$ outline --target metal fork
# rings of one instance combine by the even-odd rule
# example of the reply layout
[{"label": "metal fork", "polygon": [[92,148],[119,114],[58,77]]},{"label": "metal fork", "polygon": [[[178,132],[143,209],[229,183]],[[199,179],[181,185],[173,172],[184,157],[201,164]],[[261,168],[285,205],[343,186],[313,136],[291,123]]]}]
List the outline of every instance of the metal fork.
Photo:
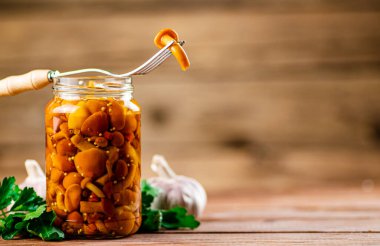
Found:
[{"label": "metal fork", "polygon": [[[96,72],[115,77],[129,77],[133,75],[142,75],[146,74],[150,72],[156,68],[166,60],[172,54],[169,48],[175,41],[170,41],[169,43],[149,59],[144,63],[135,69],[127,73],[121,74],[115,74],[105,70],[94,68],[83,69],[65,72],[62,73],[58,71],[51,71],[48,76],[51,81],[53,78],[67,76],[76,74],[92,72]],[[183,41],[179,41],[179,45],[183,46],[185,42]]]}]

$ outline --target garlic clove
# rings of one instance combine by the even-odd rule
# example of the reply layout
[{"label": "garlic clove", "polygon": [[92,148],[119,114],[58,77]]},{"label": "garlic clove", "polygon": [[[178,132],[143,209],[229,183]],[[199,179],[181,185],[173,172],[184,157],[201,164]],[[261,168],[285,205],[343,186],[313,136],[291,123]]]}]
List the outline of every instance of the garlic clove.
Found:
[{"label": "garlic clove", "polygon": [[20,185],[20,188],[29,187],[33,187],[37,194],[38,195],[45,199],[46,197],[46,179],[45,174],[41,168],[38,162],[34,160],[29,159],[25,161],[25,165],[28,176],[27,177]]},{"label": "garlic clove", "polygon": [[181,206],[186,208],[189,213],[199,217],[203,212],[207,202],[207,196],[204,188],[198,181],[192,178],[175,174],[163,156],[159,155],[155,155],[152,160],[151,169],[159,176],[148,179],[148,181],[151,185],[160,189],[160,194],[155,199],[152,204],[152,207],[156,209],[169,209],[176,206]]}]

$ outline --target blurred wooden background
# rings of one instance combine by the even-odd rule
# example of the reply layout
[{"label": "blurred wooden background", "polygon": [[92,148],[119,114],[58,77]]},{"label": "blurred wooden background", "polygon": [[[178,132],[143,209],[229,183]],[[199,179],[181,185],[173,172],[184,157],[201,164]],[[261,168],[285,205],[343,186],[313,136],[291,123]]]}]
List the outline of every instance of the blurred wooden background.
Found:
[{"label": "blurred wooden background", "polygon": [[[380,181],[380,1],[296,0],[220,0],[164,1],[108,0],[85,1],[1,0],[0,5],[0,77],[23,73],[36,68],[49,68],[63,71],[88,67],[98,67],[117,72],[125,72],[138,65],[156,51],[152,41],[156,32],[165,27],[175,28],[186,42],[186,49],[193,65],[187,73],[182,73],[173,58],[148,76],[135,78],[135,94],[143,109],[143,161],[145,178],[152,175],[149,166],[152,155],[158,153],[165,155],[178,173],[196,177],[212,192],[240,189],[279,190],[302,186],[351,185],[370,189]],[[31,92],[11,98],[0,98],[0,177],[14,175],[19,178],[26,177],[22,162],[29,157],[43,162],[44,148],[43,107],[51,96],[50,87],[38,92]]]}]

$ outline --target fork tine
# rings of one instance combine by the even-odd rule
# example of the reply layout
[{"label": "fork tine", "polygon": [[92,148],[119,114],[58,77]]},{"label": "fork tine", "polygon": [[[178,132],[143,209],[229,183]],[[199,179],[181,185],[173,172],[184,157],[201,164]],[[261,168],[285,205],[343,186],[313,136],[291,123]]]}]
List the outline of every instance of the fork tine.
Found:
[{"label": "fork tine", "polygon": [[150,66],[151,63],[156,60],[156,59],[161,57],[163,53],[170,52],[170,50],[168,49],[174,42],[175,41],[171,41],[163,48],[153,56],[144,63],[137,68],[127,73],[119,75],[122,77],[128,76],[136,74],[141,74],[140,70],[145,69],[145,67]]},{"label": "fork tine", "polygon": [[168,53],[165,55],[158,61],[157,62],[157,63],[153,65],[155,66],[151,66],[146,72],[147,73],[156,68],[164,62],[162,61],[164,61],[169,57],[172,55],[170,51],[169,53]]},{"label": "fork tine", "polygon": [[154,69],[158,66],[166,59],[171,55],[171,53],[168,49],[168,52],[163,53],[162,55],[158,57],[149,64],[141,69],[142,70],[137,71],[137,73],[142,74],[148,73],[150,71]]},{"label": "fork tine", "polygon": [[146,67],[140,71],[136,72],[135,74],[143,75],[144,74],[148,73],[156,68],[163,63],[163,61],[167,59],[170,55],[170,54],[167,55],[162,57],[154,63],[150,64],[150,66]]},{"label": "fork tine", "polygon": [[168,49],[167,51],[163,53],[159,56],[158,56],[148,64],[145,65],[147,66],[142,67],[137,71],[135,72],[141,74],[146,73],[146,71],[150,71],[156,67],[161,63],[168,57],[172,54],[171,53]]}]

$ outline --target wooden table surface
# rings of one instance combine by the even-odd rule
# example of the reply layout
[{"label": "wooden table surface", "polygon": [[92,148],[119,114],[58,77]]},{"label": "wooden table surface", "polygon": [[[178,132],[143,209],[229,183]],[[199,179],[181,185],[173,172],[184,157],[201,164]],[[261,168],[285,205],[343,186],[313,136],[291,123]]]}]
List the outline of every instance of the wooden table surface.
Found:
[{"label": "wooden table surface", "polygon": [[143,245],[166,244],[189,245],[256,245],[260,244],[269,245],[324,245],[328,244],[341,245],[380,245],[380,190],[365,191],[357,189],[332,189],[322,188],[316,189],[273,194],[244,192],[236,193],[231,192],[210,197],[206,213],[202,219],[202,225],[195,230],[168,231],[150,234],[139,234],[126,238],[115,240],[82,240],[47,243],[36,239],[7,241],[1,240],[0,245],[40,245],[44,244],[65,245],[75,244],[88,245]]}]

